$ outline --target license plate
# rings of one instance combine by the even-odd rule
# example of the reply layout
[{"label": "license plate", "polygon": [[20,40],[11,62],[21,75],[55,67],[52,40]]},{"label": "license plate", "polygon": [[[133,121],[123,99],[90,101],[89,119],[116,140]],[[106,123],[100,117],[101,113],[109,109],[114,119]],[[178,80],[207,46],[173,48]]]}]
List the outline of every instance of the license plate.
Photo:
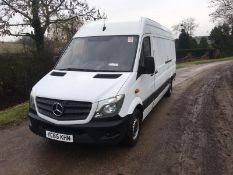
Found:
[{"label": "license plate", "polygon": [[50,139],[59,141],[72,143],[73,141],[73,135],[68,135],[54,132],[48,131],[46,131],[46,138],[49,138]]}]

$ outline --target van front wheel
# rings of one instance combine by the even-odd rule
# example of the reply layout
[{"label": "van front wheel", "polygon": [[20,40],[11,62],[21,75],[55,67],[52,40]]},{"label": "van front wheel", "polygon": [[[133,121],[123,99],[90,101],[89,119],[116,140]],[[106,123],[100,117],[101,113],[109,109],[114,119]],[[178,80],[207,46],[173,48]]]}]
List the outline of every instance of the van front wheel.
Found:
[{"label": "van front wheel", "polygon": [[141,122],[140,118],[141,114],[139,110],[137,109],[135,109],[135,110],[131,116],[128,126],[126,135],[124,141],[124,143],[128,146],[132,147],[132,146],[136,145],[136,144],[138,140],[141,128]]}]

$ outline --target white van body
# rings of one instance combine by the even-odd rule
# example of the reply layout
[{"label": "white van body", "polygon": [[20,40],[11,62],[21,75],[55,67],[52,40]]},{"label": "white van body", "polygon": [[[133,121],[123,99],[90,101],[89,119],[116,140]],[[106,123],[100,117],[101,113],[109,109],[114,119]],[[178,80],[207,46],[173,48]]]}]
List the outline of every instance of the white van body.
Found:
[{"label": "white van body", "polygon": [[[124,139],[124,135],[128,132],[130,119],[136,110],[140,112],[140,124],[162,97],[167,93],[171,93],[172,86],[172,82],[175,78],[176,72],[176,62],[175,43],[171,32],[167,29],[158,23],[146,18],[141,18],[140,20],[123,22],[94,22],[84,25],[77,33],[61,57],[56,67],[38,82],[33,88],[31,93],[29,115],[31,122],[30,127],[33,132],[41,136],[60,141],[75,142],[85,142],[82,135],[88,135],[87,142],[102,143],[114,140],[118,142]],[[88,54],[93,51],[97,56],[100,51],[102,55],[115,48],[109,47],[101,48],[101,42],[108,42],[114,44],[110,41],[115,39],[119,44],[114,45],[119,55],[125,55],[125,59],[118,64],[117,59],[112,62],[108,62],[107,71],[90,70],[80,69],[66,69],[62,66],[68,62],[69,56],[76,54],[72,44],[78,37],[80,41],[74,46],[79,50],[85,50],[85,43],[89,41],[97,42],[96,47],[90,46],[93,50],[88,50]],[[73,116],[66,119],[62,114],[68,113],[69,106],[66,110],[66,105],[71,104],[75,105],[80,105],[78,109],[73,108],[74,114],[80,114],[82,104],[89,105],[89,111],[83,116],[77,119]],[[146,72],[145,67],[147,57],[154,58],[154,72],[149,74],[143,73]],[[133,58],[132,69],[125,71],[116,71],[120,67],[130,67],[127,64],[132,62],[126,60],[127,56],[134,54]],[[122,103],[106,107],[109,99],[114,98]],[[124,50],[125,47],[129,47],[130,53],[121,54],[119,47]],[[93,57],[90,67],[100,67]],[[104,115],[110,113],[115,110],[118,112],[113,115]],[[101,107],[107,108],[102,112],[98,113]],[[101,134],[97,136],[89,133],[98,133],[99,130]],[[71,137],[71,140],[66,140],[66,137]],[[123,129],[117,125],[124,125]],[[139,67],[143,70],[140,74]],[[98,40],[100,40],[100,46],[98,46]],[[115,52],[114,57],[118,58]]]}]

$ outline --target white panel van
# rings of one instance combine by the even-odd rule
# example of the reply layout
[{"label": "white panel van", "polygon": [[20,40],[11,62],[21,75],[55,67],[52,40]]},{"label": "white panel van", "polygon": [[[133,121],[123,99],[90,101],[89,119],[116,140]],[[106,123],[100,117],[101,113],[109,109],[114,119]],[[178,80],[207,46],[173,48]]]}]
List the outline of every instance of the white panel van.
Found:
[{"label": "white panel van", "polygon": [[123,22],[93,22],[85,25],[80,29],[66,48],[60,58],[55,68],[44,77],[33,87],[31,92],[29,114],[31,131],[38,135],[49,139],[66,142],[91,143],[103,144],[106,143],[115,143],[123,142],[130,146],[136,145],[140,134],[141,126],[143,121],[153,108],[164,95],[170,96],[172,92],[172,83],[176,75],[176,57],[174,40],[170,31],[158,23],[146,18],[141,18],[140,20]]}]

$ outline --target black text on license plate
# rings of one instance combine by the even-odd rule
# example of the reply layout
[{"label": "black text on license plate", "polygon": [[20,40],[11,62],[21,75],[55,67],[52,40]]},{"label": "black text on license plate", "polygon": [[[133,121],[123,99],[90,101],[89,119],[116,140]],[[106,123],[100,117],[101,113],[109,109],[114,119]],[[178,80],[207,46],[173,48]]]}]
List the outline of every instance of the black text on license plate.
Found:
[{"label": "black text on license plate", "polygon": [[59,141],[72,143],[73,141],[73,135],[62,134],[49,131],[46,131],[46,138],[49,138],[50,139]]}]

